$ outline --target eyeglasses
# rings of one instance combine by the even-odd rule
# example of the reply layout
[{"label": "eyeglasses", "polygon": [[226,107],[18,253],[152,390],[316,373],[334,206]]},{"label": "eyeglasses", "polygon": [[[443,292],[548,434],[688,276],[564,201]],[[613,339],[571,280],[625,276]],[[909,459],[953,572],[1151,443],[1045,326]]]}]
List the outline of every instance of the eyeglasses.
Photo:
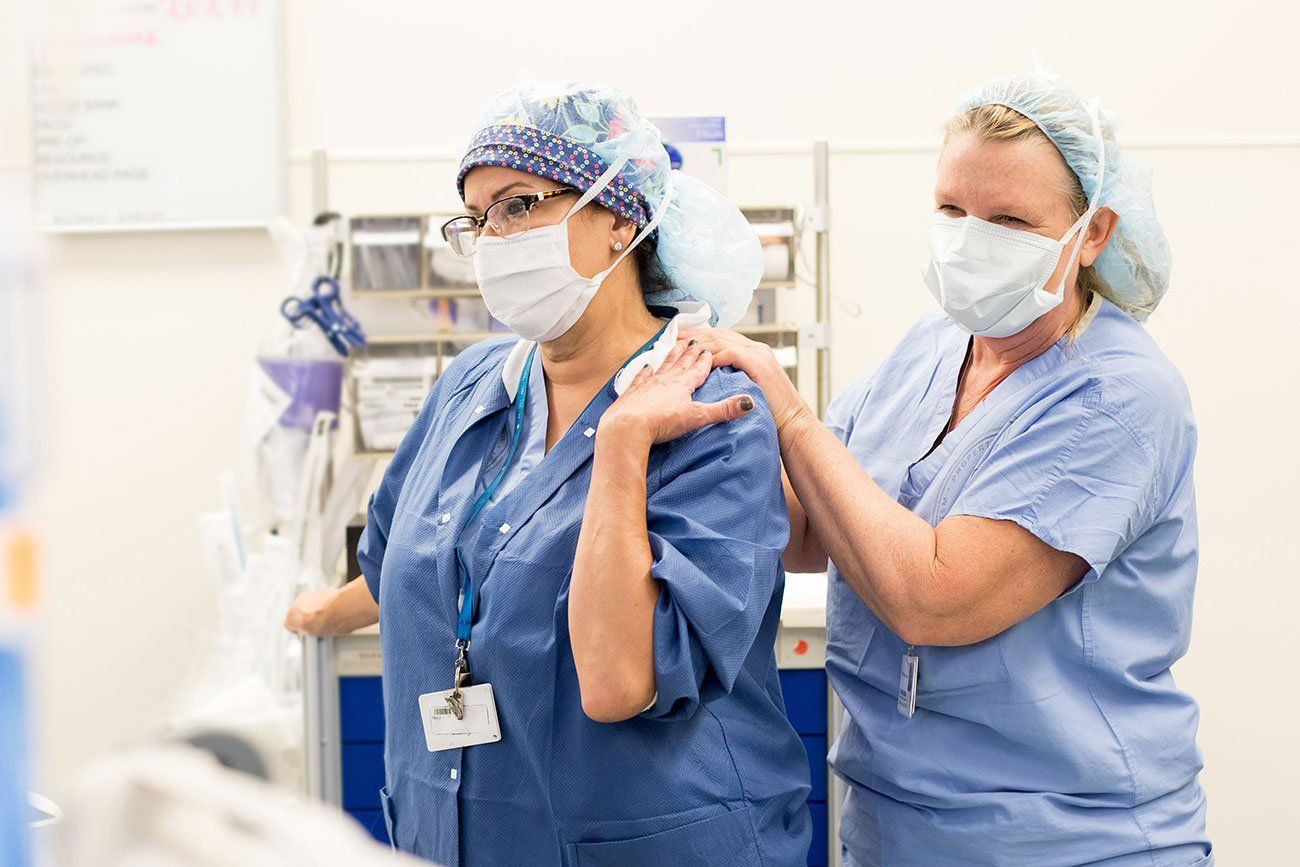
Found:
[{"label": "eyeglasses", "polygon": [[530,213],[535,206],[549,198],[576,193],[574,189],[564,188],[547,191],[514,195],[500,199],[489,206],[482,217],[467,215],[455,217],[443,224],[441,228],[442,235],[457,255],[468,256],[474,252],[477,240],[485,225],[489,225],[500,237],[509,238],[528,230],[530,226]]}]

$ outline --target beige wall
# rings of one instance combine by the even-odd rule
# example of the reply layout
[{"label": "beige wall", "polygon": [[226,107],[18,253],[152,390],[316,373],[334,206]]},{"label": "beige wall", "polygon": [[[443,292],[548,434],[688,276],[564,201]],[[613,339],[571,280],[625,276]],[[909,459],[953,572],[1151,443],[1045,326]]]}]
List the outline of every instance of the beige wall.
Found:
[{"label": "beige wall", "polygon": [[[524,73],[604,79],[628,87],[650,114],[726,113],[739,152],[732,160],[731,193],[744,204],[810,199],[811,163],[792,148],[764,156],[742,146],[827,138],[842,144],[833,161],[833,290],[864,309],[856,319],[837,306],[833,336],[835,392],[884,355],[911,319],[933,305],[919,281],[934,155],[922,147],[871,152],[880,141],[932,140],[958,91],[989,76],[1023,69],[1030,43],[1083,94],[1096,94],[1121,117],[1134,154],[1154,165],[1160,212],[1176,256],[1173,289],[1150,328],[1189,381],[1202,431],[1198,468],[1203,556],[1191,652],[1175,673],[1200,700],[1211,830],[1227,864],[1270,864],[1289,849],[1300,760],[1293,623],[1300,604],[1300,555],[1293,493],[1299,484],[1296,333],[1300,318],[1290,221],[1300,200],[1300,69],[1291,58],[1300,16],[1287,3],[1099,2],[1000,5],[942,2],[880,5],[817,2],[671,5],[677,19],[651,5],[584,8],[579,24],[561,3],[444,4],[402,0],[288,0],[286,13],[289,197],[295,217],[309,211],[306,152],[318,143],[358,154],[332,176],[333,205],[351,211],[443,207],[453,203],[450,162],[374,162],[361,151],[456,148],[485,99]],[[216,472],[239,466],[248,360],[283,289],[272,245],[258,232],[197,232],[51,239],[47,245],[44,308],[48,441],[33,510],[48,543],[48,601],[39,688],[45,786],[58,793],[87,756],[146,735],[168,696],[191,670],[200,635],[211,624],[194,516],[217,505]],[[12,197],[26,189],[25,91],[14,28],[0,28],[0,134],[0,195]]]}]

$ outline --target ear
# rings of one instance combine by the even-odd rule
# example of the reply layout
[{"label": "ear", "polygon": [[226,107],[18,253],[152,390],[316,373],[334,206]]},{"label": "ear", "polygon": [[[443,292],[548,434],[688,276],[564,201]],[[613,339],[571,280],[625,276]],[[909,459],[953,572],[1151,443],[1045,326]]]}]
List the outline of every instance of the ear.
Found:
[{"label": "ear", "polygon": [[623,245],[617,253],[627,249],[637,234],[636,224],[615,214],[610,235],[611,251],[617,243]]},{"label": "ear", "polygon": [[1079,261],[1081,267],[1090,267],[1104,250],[1118,224],[1119,218],[1115,212],[1106,207],[1101,207],[1094,215],[1085,231],[1085,236],[1080,250]]}]

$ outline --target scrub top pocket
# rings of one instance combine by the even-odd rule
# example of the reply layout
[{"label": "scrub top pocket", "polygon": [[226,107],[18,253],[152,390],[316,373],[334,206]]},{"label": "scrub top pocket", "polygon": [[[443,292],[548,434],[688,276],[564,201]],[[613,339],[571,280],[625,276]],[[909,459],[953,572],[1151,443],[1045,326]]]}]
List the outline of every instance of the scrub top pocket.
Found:
[{"label": "scrub top pocket", "polygon": [[930,646],[917,648],[920,665],[918,684],[918,695],[923,696],[998,684],[1009,681],[1009,673],[1001,647],[1001,636],[995,636],[975,644],[952,647],[936,647]]},{"label": "scrub top pocket", "polygon": [[749,866],[760,863],[750,807],[733,810],[724,809],[715,815],[652,834],[621,840],[570,843],[566,848],[570,867],[626,867],[631,864],[640,867],[695,867]]}]

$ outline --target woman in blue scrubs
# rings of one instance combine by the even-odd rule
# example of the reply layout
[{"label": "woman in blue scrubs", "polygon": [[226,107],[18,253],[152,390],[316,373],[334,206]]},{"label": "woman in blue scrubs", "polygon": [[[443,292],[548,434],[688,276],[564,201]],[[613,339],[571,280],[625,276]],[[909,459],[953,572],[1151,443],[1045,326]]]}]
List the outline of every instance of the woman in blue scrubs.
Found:
[{"label": "woman in blue scrubs", "polygon": [[616,89],[539,83],[508,92],[491,104],[461,164],[458,182],[468,213],[447,223],[442,234],[456,252],[472,256],[485,303],[520,339],[477,343],[462,351],[440,377],[373,495],[359,557],[365,580],[298,600],[287,624],[297,631],[328,635],[380,621],[386,719],[384,808],[395,847],[450,865],[792,865],[805,863],[811,835],[808,758],[784,713],[773,652],[785,577],[779,560],[789,532],[773,422],[761,392],[738,371],[711,370],[709,353],[676,341],[681,327],[737,320],[762,273],[758,240],[738,210],[711,190],[673,171],[655,130]]},{"label": "woman in blue scrubs", "polygon": [[744,369],[762,387],[776,420],[792,506],[792,540],[784,562],[793,571],[825,568],[829,554],[828,671],[848,713],[830,761],[850,788],[840,832],[848,865],[1203,865],[1212,863],[1199,770],[1196,703],[1176,687],[1169,669],[1188,649],[1198,550],[1193,481],[1196,429],[1184,381],[1141,326],[1169,283],[1169,253],[1151,203],[1148,177],[1123,157],[1108,120],[1046,75],[996,80],[967,95],[948,127],[938,168],[926,283],[942,309],[919,320],[878,368],[833,402],[823,426],[796,393],[768,349],[725,330],[695,335],[720,364]]}]

